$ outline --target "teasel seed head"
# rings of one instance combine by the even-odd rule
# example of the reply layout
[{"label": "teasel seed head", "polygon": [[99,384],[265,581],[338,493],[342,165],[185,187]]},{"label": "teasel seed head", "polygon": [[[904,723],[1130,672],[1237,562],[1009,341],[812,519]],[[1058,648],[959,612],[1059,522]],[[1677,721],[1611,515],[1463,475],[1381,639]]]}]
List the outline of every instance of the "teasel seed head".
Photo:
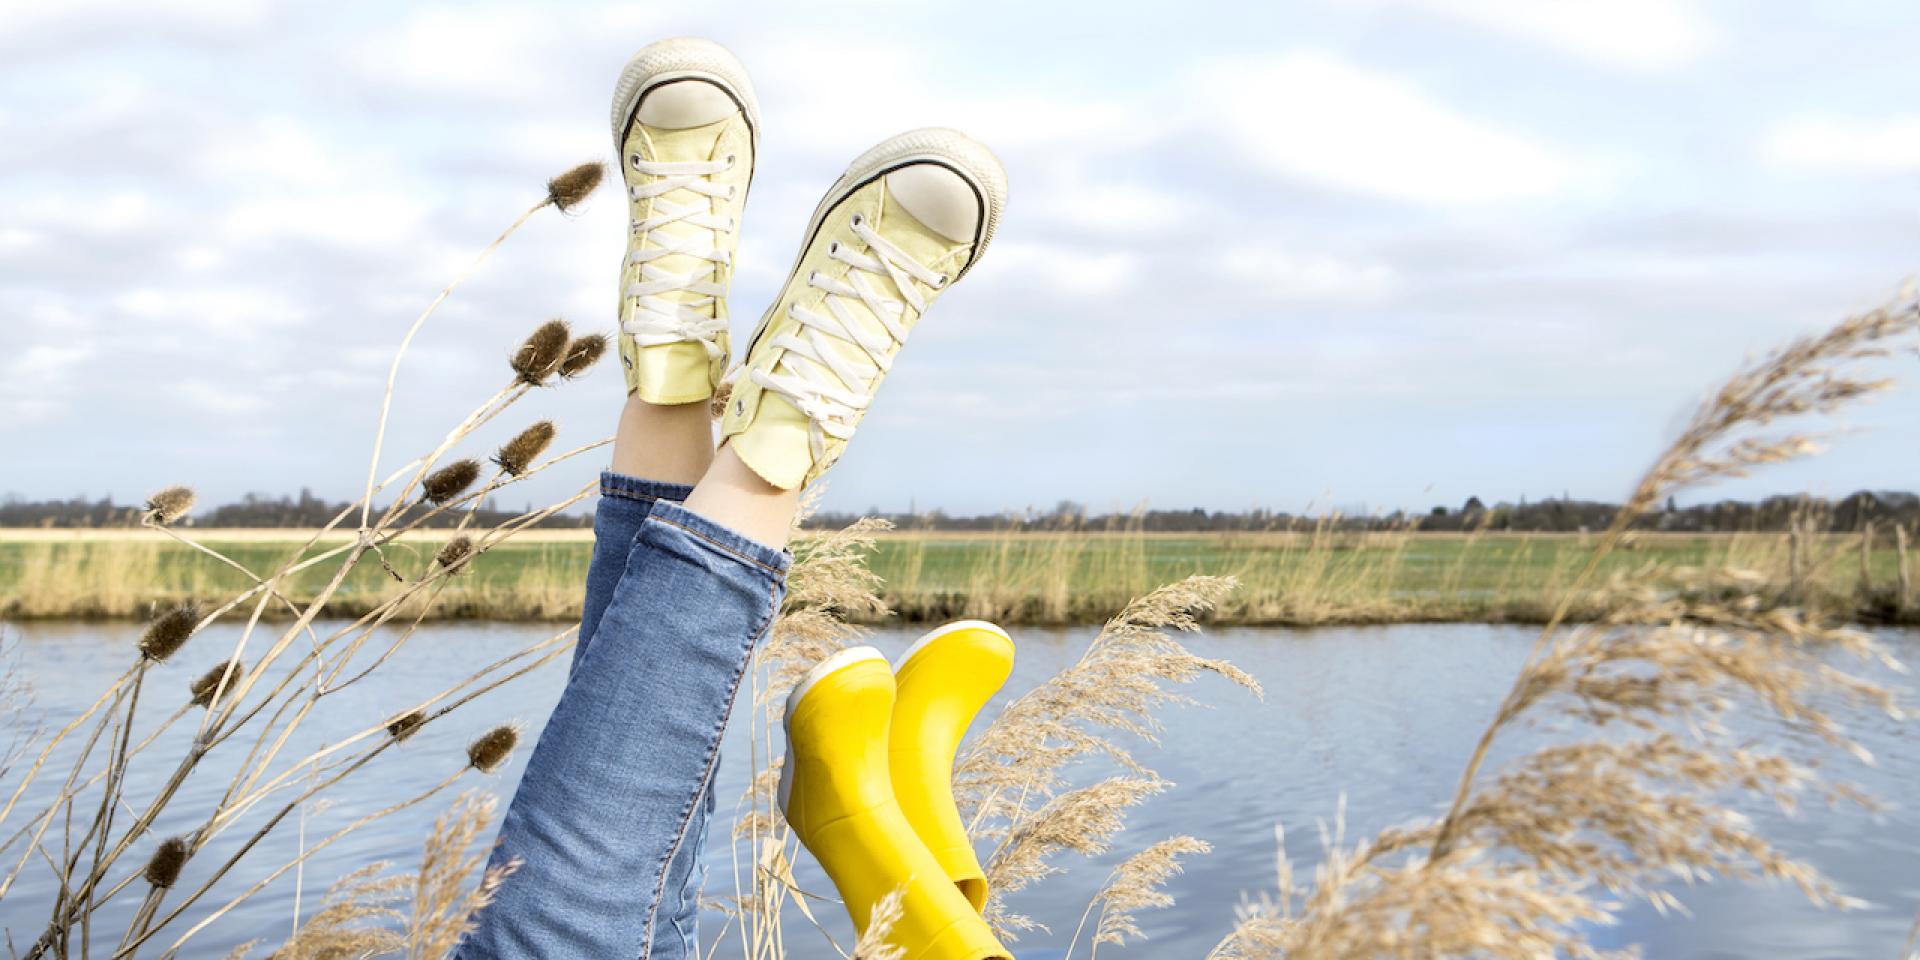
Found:
[{"label": "teasel seed head", "polygon": [[163,889],[171,887],[177,880],[190,855],[187,840],[179,835],[165,840],[155,849],[142,873],[151,886]]},{"label": "teasel seed head", "polygon": [[567,379],[574,379],[584,374],[596,364],[604,354],[608,345],[608,339],[605,335],[596,333],[574,339],[568,344],[558,369],[561,376]]},{"label": "teasel seed head", "polygon": [[220,690],[224,677],[225,693],[230,695],[244,670],[243,664],[238,658],[214,666],[192,683],[190,689],[192,705],[206,707],[210,705],[216,691]]},{"label": "teasel seed head", "polygon": [[192,489],[182,485],[173,485],[158,491],[149,497],[146,504],[146,519],[150,522],[162,525],[171,524],[190,511],[196,500],[196,495]]},{"label": "teasel seed head", "polygon": [[605,167],[601,162],[591,161],[574,167],[548,181],[548,201],[564,212],[568,212],[596,189],[604,177]]},{"label": "teasel seed head", "polygon": [[386,729],[392,738],[397,741],[404,741],[411,737],[426,721],[426,715],[421,710],[414,710],[394,719],[388,724]]},{"label": "teasel seed head", "polygon": [[484,773],[494,772],[504,763],[518,743],[519,731],[512,724],[504,724],[494,728],[471,742],[466,750],[471,766]]},{"label": "teasel seed head", "polygon": [[441,566],[450,570],[454,570],[468,559],[473,551],[473,541],[469,536],[459,535],[447,541],[436,556],[436,560]]},{"label": "teasel seed head", "polygon": [[570,340],[570,331],[564,320],[551,319],[538,326],[516,350],[510,360],[510,365],[521,383],[538,386],[552,375],[556,368],[566,355]]},{"label": "teasel seed head", "polygon": [[494,462],[507,473],[517,477],[526,472],[554,438],[557,429],[552,421],[540,421],[528,427],[502,447],[495,455]]},{"label": "teasel seed head", "polygon": [[723,418],[733,390],[733,380],[723,380],[715,386],[714,392],[710,400],[709,414],[712,419],[719,420]]},{"label": "teasel seed head", "polygon": [[167,611],[149,623],[138,644],[139,652],[149,660],[156,662],[164,661],[180,649],[193,634],[199,622],[200,616],[196,607],[191,604],[182,604]]},{"label": "teasel seed head", "polygon": [[463,459],[442,467],[428,475],[423,482],[423,491],[427,499],[434,504],[443,504],[457,497],[473,484],[479,476],[480,464],[474,459]]}]

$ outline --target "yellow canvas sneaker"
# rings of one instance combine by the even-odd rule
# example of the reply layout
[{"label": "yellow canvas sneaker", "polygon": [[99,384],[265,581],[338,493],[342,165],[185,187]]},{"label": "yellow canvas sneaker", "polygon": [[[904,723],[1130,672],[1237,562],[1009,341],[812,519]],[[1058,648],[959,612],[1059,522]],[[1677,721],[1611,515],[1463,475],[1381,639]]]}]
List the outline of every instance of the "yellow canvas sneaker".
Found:
[{"label": "yellow canvas sneaker", "polygon": [[876,903],[896,890],[902,893],[901,913],[887,940],[905,950],[908,960],[1012,960],[973,907],[952,883],[903,815],[888,778],[888,737],[895,696],[894,674],[883,656],[872,647],[855,647],[833,655],[807,673],[789,697],[785,719],[787,751],[779,787],[779,804],[789,825],[834,883],[858,931],[864,934]]},{"label": "yellow canvas sneaker", "polygon": [[621,159],[630,207],[629,241],[621,279],[619,348],[630,393],[650,403],[677,404],[708,400],[728,361],[726,293],[732,276],[739,222],[754,167],[759,119],[752,90],[742,64],[717,43],[697,38],[674,38],[646,46],[624,67],[613,96],[612,131]]},{"label": "yellow canvas sneaker", "polygon": [[996,228],[1006,196],[1005,173],[989,149],[953,130],[928,128],[896,136],[858,157],[819,203],[807,228],[803,247],[781,295],[761,319],[723,418],[721,437],[749,467],[774,486],[791,490],[814,480],[840,457],[900,348],[934,299],[980,259]]},{"label": "yellow canvas sneaker", "polygon": [[1014,645],[1006,632],[994,624],[971,619],[948,624],[925,634],[902,655],[895,669],[896,697],[890,733],[889,766],[895,797],[905,817],[946,874],[977,911],[984,908],[989,893],[986,880],[952,795],[952,773],[958,749],[974,718],[1008,679],[1014,662]]}]

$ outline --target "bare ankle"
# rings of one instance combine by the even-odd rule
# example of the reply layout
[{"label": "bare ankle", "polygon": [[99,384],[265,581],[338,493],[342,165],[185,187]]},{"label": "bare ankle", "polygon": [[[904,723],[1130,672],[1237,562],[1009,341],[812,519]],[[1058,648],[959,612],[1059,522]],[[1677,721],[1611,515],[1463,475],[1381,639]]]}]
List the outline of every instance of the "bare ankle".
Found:
[{"label": "bare ankle", "polygon": [[788,541],[799,502],[799,491],[775,487],[757,474],[727,447],[722,447],[684,505],[688,509],[762,543],[778,548],[784,547]]},{"label": "bare ankle", "polygon": [[694,484],[705,474],[714,457],[711,415],[707,401],[673,405],[652,404],[629,395],[623,408],[616,434],[611,467],[616,472],[646,479],[673,483]]}]

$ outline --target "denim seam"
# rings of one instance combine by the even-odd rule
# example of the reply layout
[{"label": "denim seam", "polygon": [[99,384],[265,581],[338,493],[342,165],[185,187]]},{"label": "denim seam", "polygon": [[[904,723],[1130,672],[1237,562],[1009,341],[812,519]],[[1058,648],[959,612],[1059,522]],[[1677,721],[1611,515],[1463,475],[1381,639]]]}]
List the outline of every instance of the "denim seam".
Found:
[{"label": "denim seam", "polygon": [[[694,864],[688,871],[688,876],[678,892],[678,907],[683,908],[691,902],[693,909],[683,924],[682,909],[676,909],[670,921],[681,937],[686,956],[695,960],[699,957],[697,940],[699,922],[699,890],[704,887],[705,865],[699,850],[704,846],[711,824],[712,810],[702,809],[699,816],[700,828],[694,840],[695,846]],[[710,788],[695,805],[700,808],[708,808],[711,797]]]},{"label": "denim seam", "polygon": [[[664,896],[670,864],[684,842],[693,818],[693,809],[705,791],[710,789],[719,747],[739,690],[740,682],[751,659],[752,652],[768,629],[778,608],[777,600],[779,585],[777,581],[769,584],[767,609],[757,627],[749,633],[730,685],[726,706],[717,724],[707,750],[705,770],[700,784],[683,810],[676,838],[658,864],[656,885],[643,930],[640,960],[651,958],[657,916]],[[709,540],[695,531],[686,530],[691,534]],[[715,547],[725,550],[723,545],[715,543]],[[672,524],[684,530],[688,529],[678,524]]]},{"label": "denim seam", "polygon": [[777,577],[782,576],[784,572],[760,560],[710,537],[692,528],[665,517],[655,515],[649,517],[650,520],[673,526],[686,533],[733,557],[751,563]]}]

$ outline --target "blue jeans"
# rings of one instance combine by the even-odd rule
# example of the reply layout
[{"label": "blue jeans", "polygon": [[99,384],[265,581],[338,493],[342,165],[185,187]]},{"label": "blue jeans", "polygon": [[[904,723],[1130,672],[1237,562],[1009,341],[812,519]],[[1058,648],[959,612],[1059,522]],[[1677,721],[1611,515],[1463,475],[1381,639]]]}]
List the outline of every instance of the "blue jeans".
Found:
[{"label": "blue jeans", "polygon": [[720,741],[751,652],[779,609],[791,557],[678,506],[691,488],[608,473],[603,474],[582,625],[567,685],[535,747],[502,826],[492,865],[520,862],[457,952],[463,960],[518,958],[625,958],[698,960],[698,899],[704,872],[700,850],[714,805],[712,789]]}]

